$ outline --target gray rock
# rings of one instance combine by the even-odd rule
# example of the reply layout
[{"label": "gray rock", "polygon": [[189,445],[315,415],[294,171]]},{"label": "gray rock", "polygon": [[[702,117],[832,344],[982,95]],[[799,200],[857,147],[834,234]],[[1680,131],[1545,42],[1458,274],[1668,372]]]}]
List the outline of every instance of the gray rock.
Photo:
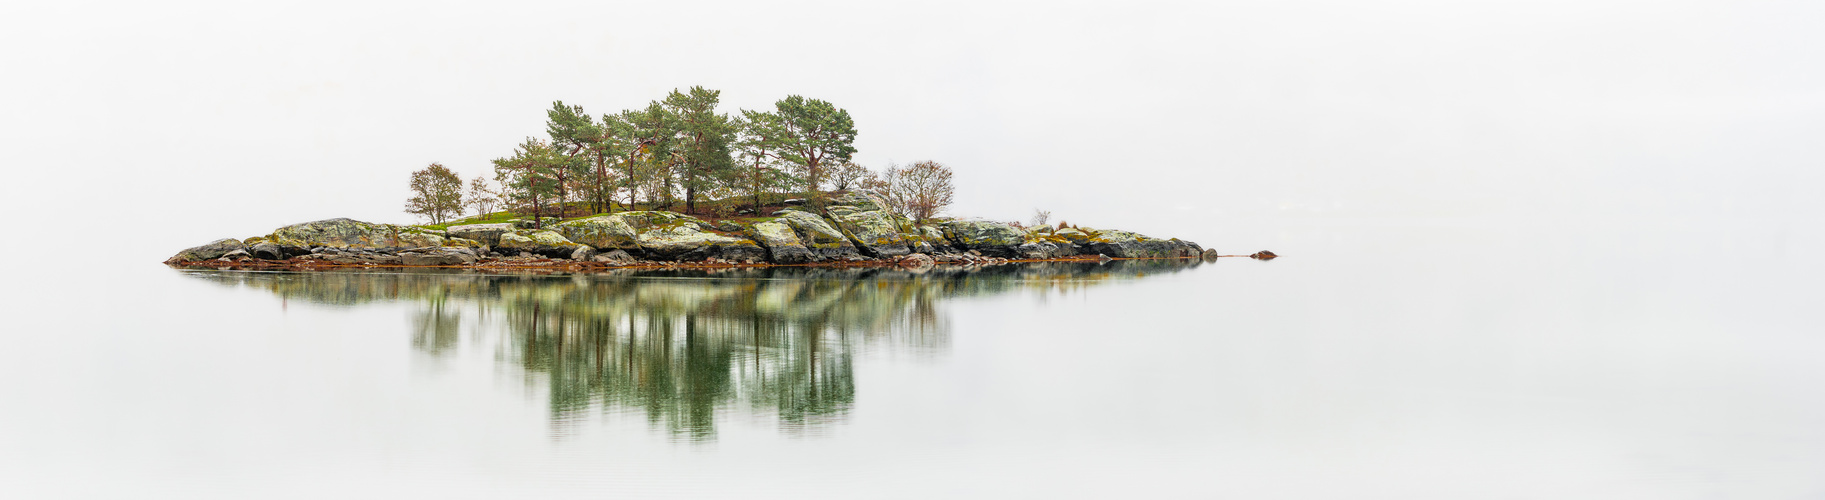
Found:
[{"label": "gray rock", "polygon": [[498,244],[500,236],[514,230],[513,224],[505,223],[495,224],[476,224],[452,226],[445,230],[447,236],[453,238],[461,238],[475,241],[483,245],[493,246]]},{"label": "gray rock", "polygon": [[229,251],[220,257],[221,259],[228,260],[238,260],[251,259],[252,255],[244,248]]},{"label": "gray rock", "polygon": [[1053,259],[1074,256],[1078,254],[1076,247],[1069,243],[1043,242],[1021,244],[1015,249],[1019,259]]},{"label": "gray rock", "polygon": [[628,264],[636,262],[635,258],[623,250],[616,249],[606,252],[597,254],[592,258],[595,262],[599,262],[617,264]]},{"label": "gray rock", "polygon": [[459,265],[473,262],[473,260],[465,260],[466,255],[458,252],[438,252],[434,253],[403,253],[399,255],[400,263],[409,266],[440,266]]},{"label": "gray rock", "polygon": [[248,251],[253,257],[268,260],[282,260],[289,256],[285,250],[279,245],[269,242],[262,242],[248,247]]},{"label": "gray rock", "polygon": [[581,245],[571,253],[570,258],[577,261],[584,262],[588,261],[595,256],[597,252],[594,248],[587,245]]},{"label": "gray rock", "polygon": [[203,245],[186,249],[167,259],[166,263],[171,263],[210,260],[218,258],[232,251],[246,248],[241,241],[230,238],[225,238]]},{"label": "gray rock", "polygon": [[1100,230],[1091,234],[1092,238],[1083,246],[1086,252],[1097,253],[1117,258],[1182,258],[1197,257],[1202,254],[1202,248],[1194,243],[1174,239],[1162,240],[1131,232],[1116,230]]}]

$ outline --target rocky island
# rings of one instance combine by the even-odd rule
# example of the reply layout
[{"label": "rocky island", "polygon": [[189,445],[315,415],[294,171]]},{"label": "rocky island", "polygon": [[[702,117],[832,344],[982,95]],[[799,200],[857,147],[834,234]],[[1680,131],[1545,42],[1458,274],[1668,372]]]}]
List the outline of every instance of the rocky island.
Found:
[{"label": "rocky island", "polygon": [[503,223],[455,225],[442,228],[371,223],[342,218],[288,225],[260,237],[222,239],[178,252],[164,263],[171,266],[241,269],[316,269],[363,267],[561,268],[570,269],[699,266],[715,267],[792,265],[929,267],[935,265],[983,265],[1019,261],[1105,259],[1163,259],[1213,257],[1217,254],[1187,240],[1154,238],[1132,232],[1065,225],[1025,227],[1013,223],[965,219],[931,219],[920,225],[885,207],[879,199],[859,191],[834,195],[822,209],[784,207],[767,216],[711,221],[670,211],[626,211],[542,224],[527,219]]}]

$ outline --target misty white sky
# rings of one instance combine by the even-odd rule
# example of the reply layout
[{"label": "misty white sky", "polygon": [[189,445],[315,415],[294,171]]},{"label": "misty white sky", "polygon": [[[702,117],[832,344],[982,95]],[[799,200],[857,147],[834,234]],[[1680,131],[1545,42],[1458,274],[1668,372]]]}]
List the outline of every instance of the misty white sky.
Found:
[{"label": "misty white sky", "polygon": [[1816,193],[1825,182],[1825,4],[1813,2],[1580,2],[1269,1],[1169,3],[576,2],[479,5],[348,2],[126,3],[9,2],[0,6],[0,129],[7,167],[0,195],[15,218],[56,212],[29,224],[101,217],[158,222],[138,240],[155,257],[218,237],[248,237],[288,223],[342,216],[381,222],[410,222],[401,209],[410,172],[435,160],[473,178],[526,136],[543,134],[544,110],[560,99],[597,114],[640,106],[672,89],[700,85],[723,91],[725,111],[765,107],[790,93],[827,100],[850,111],[858,123],[860,162],[938,160],[958,171],[957,214],[1024,220],[1038,206],[1072,222],[1181,237],[1220,247],[1271,245],[1271,235],[1231,229],[1313,218],[1580,217],[1650,220],[1715,217],[1809,221],[1825,211]]}]

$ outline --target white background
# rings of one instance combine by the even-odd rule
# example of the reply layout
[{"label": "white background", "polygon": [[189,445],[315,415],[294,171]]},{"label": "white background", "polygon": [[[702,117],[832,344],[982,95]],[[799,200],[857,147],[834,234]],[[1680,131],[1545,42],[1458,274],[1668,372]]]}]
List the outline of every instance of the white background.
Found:
[{"label": "white background", "polygon": [[473,178],[527,136],[543,136],[544,111],[557,99],[599,114],[641,106],[675,88],[699,85],[724,91],[724,111],[763,109],[790,93],[824,99],[850,111],[859,125],[858,159],[869,166],[932,159],[958,171],[957,214],[1016,221],[1040,207],[1076,224],[1130,229],[1237,251],[1275,247],[1275,228],[1309,217],[1668,221],[1723,217],[1797,224],[1818,215],[1825,126],[1825,11],[1808,2],[1530,2],[866,3],[628,3],[400,4],[314,2],[206,3],[10,2],[0,7],[0,141],[5,141],[0,200],[25,229],[70,237],[71,222],[105,220],[138,259],[156,259],[215,238],[261,235],[280,225],[333,217],[403,223],[409,172],[437,161]]}]

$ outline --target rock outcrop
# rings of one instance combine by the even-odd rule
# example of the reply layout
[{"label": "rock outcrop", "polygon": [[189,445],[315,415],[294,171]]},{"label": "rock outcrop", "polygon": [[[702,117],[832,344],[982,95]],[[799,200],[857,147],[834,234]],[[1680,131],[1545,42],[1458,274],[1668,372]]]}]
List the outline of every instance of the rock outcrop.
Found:
[{"label": "rock outcrop", "polygon": [[201,261],[219,258],[233,251],[246,249],[245,245],[239,240],[231,238],[225,238],[202,245],[186,249],[178,253],[166,261],[168,263],[188,261]]},{"label": "rock outcrop", "polygon": [[846,259],[859,257],[860,253],[855,245],[843,234],[822,217],[807,211],[789,208],[775,213],[775,220],[786,224],[792,228],[802,244],[814,255],[813,260]]},{"label": "rock outcrop", "polygon": [[902,233],[903,228],[910,228],[910,223],[903,218],[885,209],[877,202],[859,193],[851,193],[832,201],[825,209],[834,225],[866,256],[878,258],[898,257],[912,253]]},{"label": "rock outcrop", "polygon": [[958,249],[964,251],[974,250],[989,256],[1008,258],[1019,257],[1017,247],[1026,243],[1026,235],[1024,231],[1007,223],[979,220],[957,220],[942,223],[943,235]]},{"label": "rock outcrop", "polygon": [[878,199],[852,192],[828,201],[820,213],[809,207],[788,207],[766,217],[708,221],[668,211],[631,211],[551,223],[544,229],[528,229],[518,222],[458,225],[444,230],[363,222],[340,218],[284,226],[267,235],[240,240],[224,239],[181,251],[166,263],[237,262],[261,261],[343,265],[464,266],[502,262],[516,266],[536,262],[564,261],[579,265],[629,265],[669,262],[701,262],[713,264],[771,263],[780,264],[863,261],[910,266],[990,264],[1015,259],[1124,258],[1196,258],[1206,253],[1197,244],[1176,239],[1160,239],[1126,231],[1073,227],[1022,228],[1015,224],[982,220],[938,220],[918,225],[883,207]]},{"label": "rock outcrop", "polygon": [[720,233],[714,225],[691,216],[671,212],[651,211],[633,211],[598,216],[560,223],[553,226],[555,230],[574,241],[600,249],[617,249],[651,260],[678,261],[701,261],[713,258],[735,261],[764,262],[768,254],[757,242],[745,236]]},{"label": "rock outcrop", "polygon": [[555,231],[549,230],[516,230],[500,235],[498,244],[491,246],[495,251],[509,254],[526,253],[554,258],[569,258],[581,245],[572,241]]},{"label": "rock outcrop", "polygon": [[749,234],[753,240],[766,249],[768,260],[774,263],[787,264],[805,263],[820,259],[803,244],[789,224],[776,221],[760,221],[749,227]]}]

